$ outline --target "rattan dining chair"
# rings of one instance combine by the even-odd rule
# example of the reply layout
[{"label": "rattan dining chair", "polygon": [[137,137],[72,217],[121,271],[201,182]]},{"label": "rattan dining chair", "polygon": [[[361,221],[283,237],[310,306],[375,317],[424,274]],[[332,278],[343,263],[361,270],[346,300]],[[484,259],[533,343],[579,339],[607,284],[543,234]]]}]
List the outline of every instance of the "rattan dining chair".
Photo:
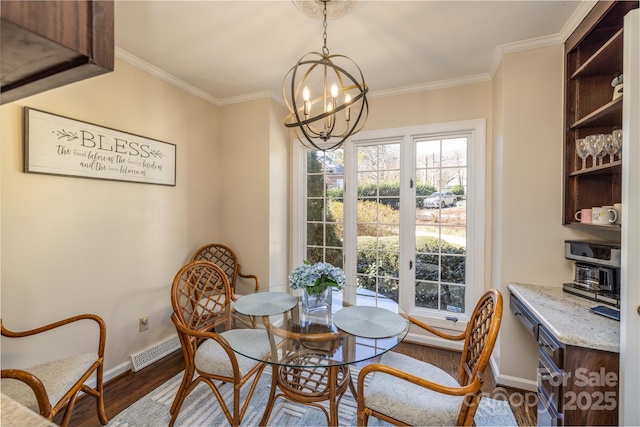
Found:
[{"label": "rattan dining chair", "polygon": [[[367,425],[369,416],[397,425],[473,425],[475,413],[480,401],[484,373],[497,338],[501,322],[503,301],[499,291],[492,289],[484,294],[475,307],[465,331],[457,336],[449,335],[410,317],[410,322],[442,338],[450,340],[465,340],[457,380],[444,371],[432,365],[398,353],[390,352],[384,354],[379,362],[365,367],[359,373],[357,388],[357,409],[359,426]],[[371,374],[371,382],[365,388],[365,378]]]},{"label": "rattan dining chair", "polygon": [[[231,426],[239,425],[245,413],[259,379],[266,365],[258,360],[270,356],[270,345],[266,330],[259,329],[228,330],[219,334],[214,331],[214,327],[222,323],[231,324],[233,317],[231,306],[231,291],[226,275],[222,269],[209,261],[201,260],[190,262],[179,270],[173,281],[171,293],[173,312],[171,318],[176,328],[181,344],[185,367],[183,378],[170,410],[171,415],[170,426],[174,425],[186,396],[202,381],[210,387]],[[233,384],[233,407],[231,411],[215,384],[215,380]],[[240,394],[242,386],[252,378],[254,377],[242,408],[240,408]],[[245,349],[242,353],[253,358],[236,354],[232,349]],[[228,346],[223,345],[226,340]]]},{"label": "rattan dining chair", "polygon": [[255,280],[255,288],[254,292],[258,292],[259,288],[259,278],[255,275],[246,275],[241,272],[241,267],[238,262],[238,258],[234,251],[229,247],[225,245],[217,243],[212,243],[199,248],[192,256],[191,261],[202,260],[209,261],[221,268],[227,276],[228,281],[232,292],[232,296],[234,300],[241,295],[237,291],[237,282],[238,277]]},{"label": "rattan dining chair", "polygon": [[[105,425],[109,422],[105,412],[103,393],[103,367],[106,336],[106,325],[102,318],[93,314],[84,314],[65,319],[34,329],[21,332],[8,331],[0,318],[1,332],[2,336],[16,339],[38,335],[77,322],[89,320],[97,323],[98,329],[96,336],[97,348],[95,353],[80,354],[59,360],[55,360],[26,369],[1,369],[1,385],[2,393],[32,410],[39,413],[48,420],[52,420],[62,409],[66,407],[61,424],[63,427],[68,425],[78,394],[83,392],[96,398],[98,416],[101,424]],[[84,383],[94,372],[96,376],[96,385],[94,389]],[[73,333],[73,326],[67,329]]]}]

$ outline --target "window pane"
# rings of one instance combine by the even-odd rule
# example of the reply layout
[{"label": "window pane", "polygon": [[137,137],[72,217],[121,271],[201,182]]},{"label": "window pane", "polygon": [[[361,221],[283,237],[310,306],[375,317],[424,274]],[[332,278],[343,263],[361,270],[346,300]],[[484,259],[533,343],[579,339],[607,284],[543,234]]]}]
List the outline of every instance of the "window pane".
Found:
[{"label": "window pane", "polygon": [[378,176],[377,172],[358,172],[357,177],[358,182],[357,193],[358,197],[377,197],[378,195],[377,190]]},{"label": "window pane", "polygon": [[442,267],[441,278],[442,282],[465,284],[465,257],[461,256],[442,256],[441,263],[442,261]]},{"label": "window pane", "polygon": [[314,246],[323,246],[323,241],[324,227],[322,223],[318,224],[319,223],[307,223],[307,244]]},{"label": "window pane", "polygon": [[325,262],[329,263],[337,267],[343,268],[343,251],[340,249],[333,249],[327,248],[325,252]]},{"label": "window pane", "polygon": [[338,228],[336,224],[330,223],[326,223],[325,232],[325,245],[333,247],[343,247],[343,242],[341,238],[338,233]]},{"label": "window pane", "polygon": [[357,252],[357,273],[366,274],[370,274],[375,268],[377,259],[376,258],[376,250],[363,250],[359,249]]},{"label": "window pane", "polygon": [[439,255],[435,255],[417,254],[416,257],[416,267],[415,272],[417,280],[422,280],[439,281]]},{"label": "window pane", "polygon": [[378,293],[383,295],[394,301],[398,302],[399,292],[399,281],[396,279],[380,279],[378,285]]},{"label": "window pane", "polygon": [[379,160],[378,169],[381,170],[393,170],[391,169],[400,170],[400,143],[391,143],[393,144],[379,145],[378,148],[378,153]]},{"label": "window pane", "polygon": [[440,140],[435,140],[431,141],[420,141],[416,143],[416,169],[432,168],[436,168],[440,167]]},{"label": "window pane", "polygon": [[458,138],[454,139],[442,140],[442,167],[457,166],[467,166],[467,138]]},{"label": "window pane", "polygon": [[463,286],[445,285],[441,285],[441,305],[443,310],[458,313],[465,313],[465,289]]},{"label": "window pane", "polygon": [[323,199],[307,199],[307,221],[323,221],[323,217],[324,203]]},{"label": "window pane", "polygon": [[439,309],[438,298],[439,298],[438,285],[435,283],[416,283],[415,298],[415,303],[417,307],[427,308],[432,309]]},{"label": "window pane", "polygon": [[377,170],[377,161],[378,155],[377,150],[377,146],[372,146],[358,147],[357,154],[357,167],[358,171]]},{"label": "window pane", "polygon": [[460,227],[442,227],[442,231],[441,240],[442,238],[441,251],[444,254],[460,254],[462,255],[466,254],[466,228]]},{"label": "window pane", "polygon": [[323,259],[323,249],[321,248],[307,247],[307,250],[306,261],[313,263],[321,262]]},{"label": "window pane", "polygon": [[324,179],[322,175],[309,175],[307,178],[307,197],[320,197],[324,196],[324,185],[323,183]]}]

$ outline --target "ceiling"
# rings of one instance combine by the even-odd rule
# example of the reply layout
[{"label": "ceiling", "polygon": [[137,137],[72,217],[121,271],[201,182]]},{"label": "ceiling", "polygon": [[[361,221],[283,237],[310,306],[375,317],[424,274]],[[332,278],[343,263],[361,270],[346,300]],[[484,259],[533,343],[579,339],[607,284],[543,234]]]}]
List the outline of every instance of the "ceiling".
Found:
[{"label": "ceiling", "polygon": [[[447,1],[359,0],[353,10],[345,16],[327,21],[327,43],[330,53],[347,55],[359,65],[373,97],[481,81],[491,78],[502,54],[530,48],[562,43],[593,5],[593,1]],[[221,105],[268,96],[282,102],[282,80],[290,68],[306,53],[322,50],[322,21],[305,15],[289,0],[230,1],[212,0],[188,1],[148,0],[139,1],[115,0],[115,36],[117,56],[173,83],[217,105]]]}]

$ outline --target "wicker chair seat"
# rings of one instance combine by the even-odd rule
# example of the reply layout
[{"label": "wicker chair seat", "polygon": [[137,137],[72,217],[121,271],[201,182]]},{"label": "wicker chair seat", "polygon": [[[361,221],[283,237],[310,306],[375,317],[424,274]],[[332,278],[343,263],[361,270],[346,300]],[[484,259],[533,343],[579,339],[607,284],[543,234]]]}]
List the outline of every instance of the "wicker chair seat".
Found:
[{"label": "wicker chair seat", "polygon": [[[366,407],[388,415],[407,424],[416,426],[437,425],[456,425],[457,420],[463,400],[462,396],[445,395],[392,376],[377,371],[372,377],[364,399]],[[415,376],[450,387],[460,387],[457,381],[447,373],[432,365],[395,352],[387,352],[382,357],[380,363],[400,369]]]},{"label": "wicker chair seat", "polygon": [[[217,376],[233,377],[233,371],[231,362],[228,355],[220,343],[212,339],[207,339],[197,349],[194,359],[195,366],[198,371]],[[264,330],[256,330],[247,329],[243,330],[231,330],[218,334],[224,339],[236,350],[247,349],[241,353],[257,358],[255,359],[261,359],[270,353],[271,349],[266,331]],[[245,375],[259,363],[258,361],[240,354],[236,352],[236,358],[241,376]]]},{"label": "wicker chair seat", "polygon": [[[38,365],[24,370],[32,374],[41,380],[44,386],[50,401],[54,405],[58,403],[64,396],[80,379],[98,359],[98,354],[94,353],[88,353]],[[39,412],[38,402],[31,388],[23,382],[12,378],[5,378],[1,380],[1,388],[3,393],[23,405],[36,412]]]}]

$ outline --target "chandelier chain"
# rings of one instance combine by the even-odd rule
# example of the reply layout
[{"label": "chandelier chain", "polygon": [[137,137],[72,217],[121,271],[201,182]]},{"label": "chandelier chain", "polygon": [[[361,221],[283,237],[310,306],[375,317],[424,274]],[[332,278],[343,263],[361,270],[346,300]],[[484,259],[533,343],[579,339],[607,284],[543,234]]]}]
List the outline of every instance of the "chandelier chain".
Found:
[{"label": "chandelier chain", "polygon": [[327,2],[326,0],[324,1],[323,18],[323,46],[322,51],[325,56],[329,56],[329,50],[327,46]]}]

